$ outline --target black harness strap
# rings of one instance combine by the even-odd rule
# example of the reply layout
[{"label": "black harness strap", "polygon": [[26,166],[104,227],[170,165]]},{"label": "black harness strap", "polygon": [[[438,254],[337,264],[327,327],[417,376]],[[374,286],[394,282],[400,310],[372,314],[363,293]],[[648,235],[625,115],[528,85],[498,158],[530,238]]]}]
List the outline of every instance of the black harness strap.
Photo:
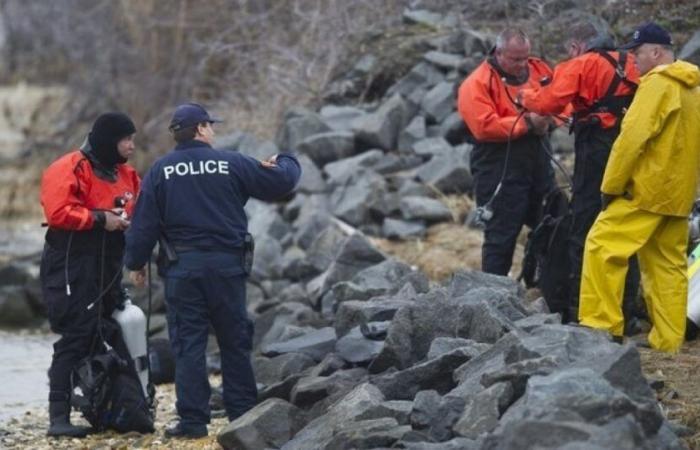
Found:
[{"label": "black harness strap", "polygon": [[615,60],[607,51],[601,50],[596,50],[594,51],[608,61],[615,69],[615,74],[605,94],[600,101],[610,97],[613,97],[618,87],[621,82],[626,84],[630,90],[635,91],[638,85],[627,78],[625,70],[627,58],[627,52],[623,51],[619,51],[619,61]]},{"label": "black harness strap", "polygon": [[[627,78],[625,71],[627,59],[627,52],[619,51],[620,56],[618,61],[607,51],[600,49],[595,49],[590,51],[592,51],[601,56],[612,65],[615,71],[612,79],[604,95],[593,103],[590,108],[577,112],[574,116],[574,124],[579,121],[594,113],[606,112],[615,115],[618,121],[619,121],[625,109],[631,102],[637,87],[637,84]],[[632,92],[624,95],[614,95],[621,83],[624,83]]]}]

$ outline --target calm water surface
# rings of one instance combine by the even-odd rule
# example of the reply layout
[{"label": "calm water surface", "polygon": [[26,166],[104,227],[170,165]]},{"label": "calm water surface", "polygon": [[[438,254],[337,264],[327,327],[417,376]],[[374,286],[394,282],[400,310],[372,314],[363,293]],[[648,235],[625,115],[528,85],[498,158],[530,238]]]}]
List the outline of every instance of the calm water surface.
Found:
[{"label": "calm water surface", "polygon": [[44,334],[33,332],[0,330],[0,424],[6,422],[9,418],[23,414],[27,410],[47,407],[48,397],[48,384],[47,371],[50,364],[52,352],[52,344],[59,336],[52,334]]}]

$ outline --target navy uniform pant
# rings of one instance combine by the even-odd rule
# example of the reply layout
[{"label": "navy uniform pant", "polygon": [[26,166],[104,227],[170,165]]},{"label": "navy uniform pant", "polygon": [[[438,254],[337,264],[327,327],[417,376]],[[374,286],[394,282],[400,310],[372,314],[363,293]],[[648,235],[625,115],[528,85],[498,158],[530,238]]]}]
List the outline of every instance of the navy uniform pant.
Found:
[{"label": "navy uniform pant", "polygon": [[[493,216],[486,224],[482,254],[482,271],[500,275],[507,275],[511,267],[513,254],[519,233],[525,224],[532,228],[540,221],[544,196],[554,188],[554,175],[548,158],[542,145],[548,145],[547,138],[540,138],[536,136],[527,136],[512,142],[508,155],[506,143],[483,143],[475,145],[471,155],[471,169],[474,180],[474,189],[477,205],[482,206],[491,201],[490,207],[493,211]],[[499,193],[492,199],[493,194],[503,176],[503,182]]]},{"label": "navy uniform pant", "polygon": [[175,377],[177,401],[176,406],[184,430],[196,430],[206,426],[210,419],[209,401],[211,392],[206,365],[206,349],[210,325],[213,327],[220,350],[224,403],[229,420],[235,419],[253,407],[256,403],[257,391],[250,356],[252,345],[253,324],[248,318],[246,308],[246,277],[243,271],[240,254],[196,251],[180,252],[178,262],[165,271],[165,293],[167,305],[167,315],[171,345],[176,359],[176,373]]},{"label": "navy uniform pant", "polygon": [[[605,169],[611,148],[619,132],[619,128],[602,129],[596,122],[580,126],[575,129],[575,160],[571,206],[572,219],[569,245],[570,275],[570,289],[569,294],[572,310],[569,315],[571,320],[577,320],[578,303],[584,246],[587,235],[601,209],[601,194],[600,190]],[[630,260],[625,286],[623,308],[626,312],[625,316],[629,318],[638,294],[640,279],[639,266],[635,255]]]}]

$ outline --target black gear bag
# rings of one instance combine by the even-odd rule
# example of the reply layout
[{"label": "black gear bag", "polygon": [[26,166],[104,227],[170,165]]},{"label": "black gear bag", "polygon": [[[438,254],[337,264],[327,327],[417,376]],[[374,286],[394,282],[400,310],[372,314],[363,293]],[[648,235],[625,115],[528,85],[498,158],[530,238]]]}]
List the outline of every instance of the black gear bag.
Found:
[{"label": "black gear bag", "polygon": [[545,201],[543,218],[534,230],[530,232],[526,246],[521,273],[517,279],[523,281],[528,288],[537,287],[539,288],[551,312],[560,313],[565,321],[569,312],[569,286],[570,282],[569,241],[571,222],[571,215],[568,210],[568,203],[566,197],[560,190],[556,189],[548,194]]},{"label": "black gear bag", "polygon": [[[85,358],[75,367],[71,375],[72,394],[71,401],[74,407],[79,410],[96,431],[110,429],[120,432],[129,432],[154,433],[154,416],[152,406],[152,395],[147,398],[144,394],[141,384],[131,358],[125,345],[116,345],[114,349],[104,342],[98,350]],[[115,333],[110,341],[121,340],[121,333]],[[117,325],[102,319],[109,327]]]}]

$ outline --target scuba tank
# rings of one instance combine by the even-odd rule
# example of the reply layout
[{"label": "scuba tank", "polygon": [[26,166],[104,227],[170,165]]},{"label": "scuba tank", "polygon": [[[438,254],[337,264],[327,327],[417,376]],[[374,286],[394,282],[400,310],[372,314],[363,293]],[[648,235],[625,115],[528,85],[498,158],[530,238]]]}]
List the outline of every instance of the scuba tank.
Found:
[{"label": "scuba tank", "polygon": [[128,299],[125,301],[123,310],[115,309],[111,317],[120,325],[122,333],[123,339],[131,356],[144,393],[145,398],[149,399],[148,386],[148,359],[146,329],[146,318],[142,310]]}]

